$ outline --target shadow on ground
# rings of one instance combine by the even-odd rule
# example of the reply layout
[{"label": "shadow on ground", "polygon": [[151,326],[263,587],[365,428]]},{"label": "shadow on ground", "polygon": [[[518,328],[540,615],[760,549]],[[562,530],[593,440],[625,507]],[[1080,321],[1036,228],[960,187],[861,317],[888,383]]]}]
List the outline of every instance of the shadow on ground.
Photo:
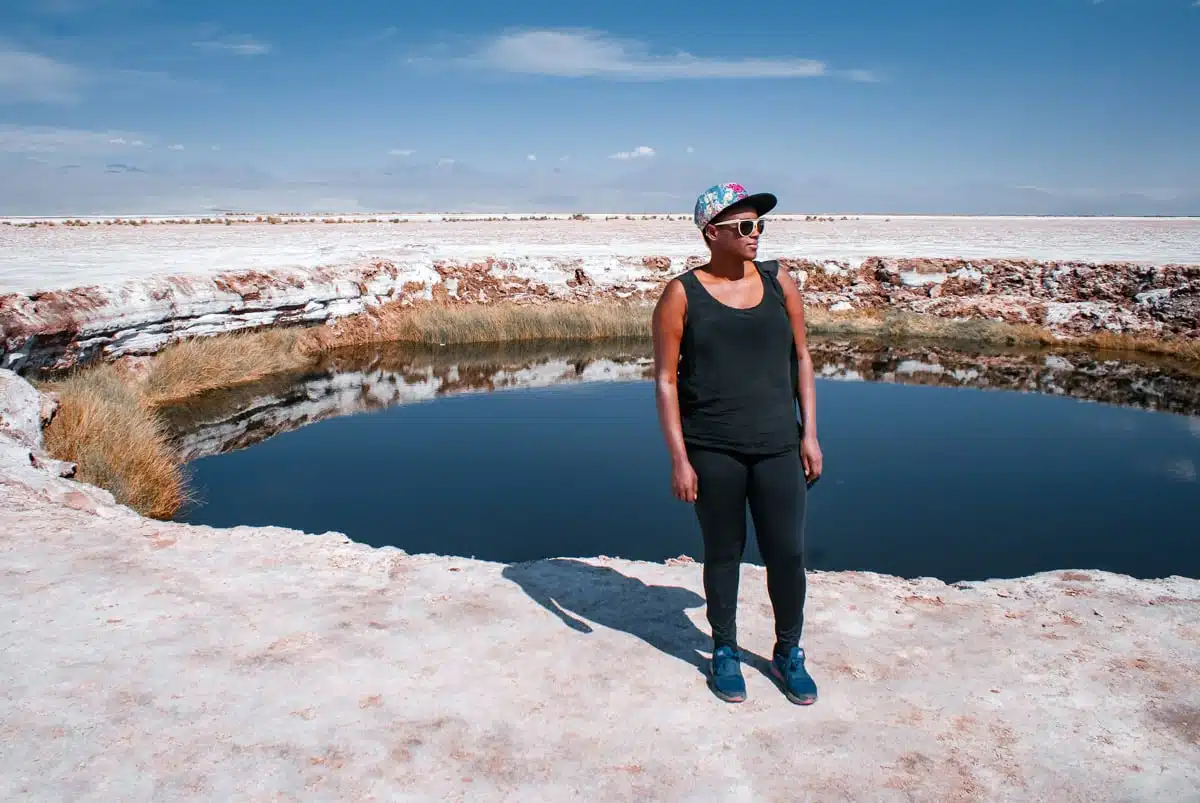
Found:
[{"label": "shadow on ground", "polygon": [[[681,587],[650,585],[610,568],[570,559],[549,559],[509,565],[502,572],[504,577],[519,585],[527,595],[573,630],[585,634],[593,632],[592,624],[629,633],[664,653],[691,665],[707,676],[711,642],[709,634],[699,629],[686,614],[686,609],[704,606],[704,598],[692,591]],[[766,675],[770,671],[767,659],[743,649],[743,662]]]}]

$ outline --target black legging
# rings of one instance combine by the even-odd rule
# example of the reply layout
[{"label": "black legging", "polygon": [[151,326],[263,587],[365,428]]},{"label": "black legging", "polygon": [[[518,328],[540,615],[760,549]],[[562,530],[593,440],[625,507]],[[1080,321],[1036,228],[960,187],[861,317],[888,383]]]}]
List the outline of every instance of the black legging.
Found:
[{"label": "black legging", "polygon": [[698,492],[695,507],[704,542],[703,580],[707,605],[707,617],[712,630],[714,649],[726,645],[737,648],[736,613],[741,562],[747,537],[746,506],[748,501],[760,552],[766,568],[768,590],[776,625],[776,651],[786,652],[800,642],[807,582],[803,555],[806,488],[798,450],[794,449],[779,455],[753,456],[692,447],[687,453],[698,478]]}]

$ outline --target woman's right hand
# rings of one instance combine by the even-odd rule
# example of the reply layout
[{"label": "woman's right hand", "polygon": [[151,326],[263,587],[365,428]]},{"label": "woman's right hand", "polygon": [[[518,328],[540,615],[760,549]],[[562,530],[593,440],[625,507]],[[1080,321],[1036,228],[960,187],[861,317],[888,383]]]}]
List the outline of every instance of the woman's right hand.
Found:
[{"label": "woman's right hand", "polygon": [[690,503],[695,502],[698,494],[698,478],[696,473],[688,460],[684,459],[674,464],[672,470],[672,490],[675,497],[681,501]]}]

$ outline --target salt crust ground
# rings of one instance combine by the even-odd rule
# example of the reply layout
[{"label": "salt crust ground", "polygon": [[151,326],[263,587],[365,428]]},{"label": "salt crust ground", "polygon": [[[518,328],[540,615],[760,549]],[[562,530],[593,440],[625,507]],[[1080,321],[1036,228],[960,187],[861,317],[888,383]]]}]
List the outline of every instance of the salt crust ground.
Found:
[{"label": "salt crust ground", "polygon": [[[704,252],[703,243],[689,219],[570,220],[488,222],[465,219],[447,222],[425,215],[403,224],[283,224],[102,226],[25,229],[0,225],[0,293],[112,284],[145,277],[171,275],[205,276],[244,270],[308,269],[385,260],[400,265],[428,265],[439,259],[466,261],[491,257],[518,261],[536,274],[541,261],[582,259],[590,271],[620,276],[623,260],[640,261],[645,254],[667,256],[679,264]],[[866,217],[818,223],[786,218],[773,221],[762,242],[759,258],[799,257],[859,264],[869,256],[1072,260],[1099,262],[1193,263],[1200,252],[1200,219],[951,217]]]},{"label": "salt crust ground", "polygon": [[1185,801],[1200,797],[1200,582],[1179,577],[1147,582],[1099,572],[1065,572],[957,586],[859,573],[813,574],[806,637],[823,699],[807,710],[789,704],[762,672],[772,630],[761,569],[744,567],[740,626],[744,644],[756,653],[747,669],[750,700],[738,707],[720,703],[707,692],[699,667],[708,647],[698,567],[598,559],[549,561],[511,566],[369,548],[337,534],[310,535],[273,527],[218,529],[150,521],[114,504],[106,492],[55,476],[64,470],[41,455],[37,392],[10,372],[0,371],[0,755],[0,798],[30,800],[655,800],[684,801],[922,800]]}]

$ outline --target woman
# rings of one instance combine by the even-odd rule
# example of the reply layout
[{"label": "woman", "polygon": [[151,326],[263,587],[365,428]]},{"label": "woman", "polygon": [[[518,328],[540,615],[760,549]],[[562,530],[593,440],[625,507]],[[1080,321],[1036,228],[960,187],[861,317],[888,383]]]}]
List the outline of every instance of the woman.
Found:
[{"label": "woman", "polygon": [[[672,488],[676,498],[694,505],[704,544],[703,581],[714,646],[709,683],[718,698],[737,703],[746,698],[735,625],[740,565],[746,541],[746,507],[749,503],[760,552],[764,560],[776,631],[771,668],[788,699],[797,704],[815,703],[818,691],[805,666],[805,653],[800,645],[806,589],[803,534],[807,486],[820,477],[823,460],[816,433],[813,367],[807,347],[802,295],[793,280],[773,262],[755,262],[764,216],[778,204],[771,193],[748,194],[739,184],[723,184],[708,189],[697,199],[694,219],[711,253],[708,263],[676,277],[665,288],[655,308],[653,323],[658,415],[672,462]],[[798,396],[802,423],[795,418]]]}]

